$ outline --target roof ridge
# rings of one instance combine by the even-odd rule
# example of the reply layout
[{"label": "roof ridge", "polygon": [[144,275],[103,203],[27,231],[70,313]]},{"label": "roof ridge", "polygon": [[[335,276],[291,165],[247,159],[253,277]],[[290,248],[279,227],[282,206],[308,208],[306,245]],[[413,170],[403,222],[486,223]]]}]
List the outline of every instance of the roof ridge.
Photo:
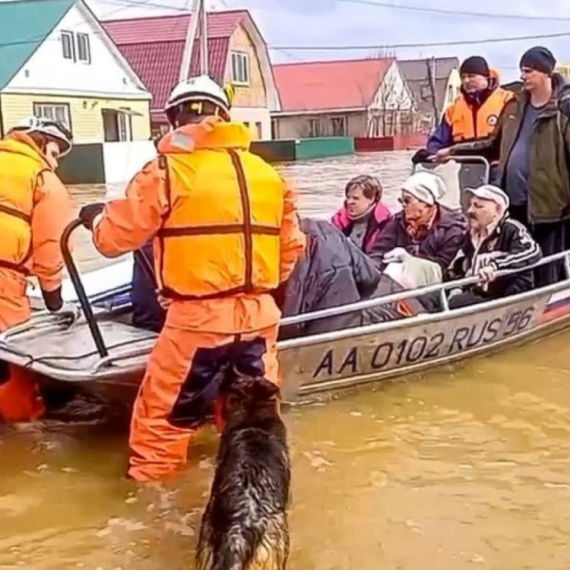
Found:
[{"label": "roof ridge", "polygon": [[[130,18],[101,19],[101,23],[129,22],[145,20],[158,20],[167,18],[186,17],[190,16],[194,13],[190,10],[186,12],[180,12],[173,14],[165,14],[157,16],[142,16]],[[249,14],[249,10],[244,8],[240,9],[224,10],[210,12],[206,12],[208,16],[214,15],[222,15],[234,13],[240,13]],[[43,1],[41,0],[22,0],[25,1]]]},{"label": "roof ridge", "polygon": [[316,60],[306,61],[292,62],[277,64],[273,64],[273,67],[294,67],[304,65],[318,65],[327,64],[350,63],[370,62],[375,61],[379,62],[394,61],[397,59],[393,56],[388,56],[384,57],[379,57],[357,58],[346,59],[324,60]]}]

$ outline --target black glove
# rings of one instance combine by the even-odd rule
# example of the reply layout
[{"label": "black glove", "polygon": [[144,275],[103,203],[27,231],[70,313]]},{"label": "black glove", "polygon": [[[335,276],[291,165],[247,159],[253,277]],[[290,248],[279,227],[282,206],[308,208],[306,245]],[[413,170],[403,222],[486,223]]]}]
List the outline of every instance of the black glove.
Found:
[{"label": "black glove", "polygon": [[425,149],[419,149],[413,156],[411,160],[412,160],[412,164],[416,165],[417,164],[428,162],[431,160],[431,156],[433,156]]},{"label": "black glove", "polygon": [[94,219],[103,211],[105,204],[103,203],[94,203],[82,207],[79,213],[79,218],[86,229],[93,230],[93,225]]}]

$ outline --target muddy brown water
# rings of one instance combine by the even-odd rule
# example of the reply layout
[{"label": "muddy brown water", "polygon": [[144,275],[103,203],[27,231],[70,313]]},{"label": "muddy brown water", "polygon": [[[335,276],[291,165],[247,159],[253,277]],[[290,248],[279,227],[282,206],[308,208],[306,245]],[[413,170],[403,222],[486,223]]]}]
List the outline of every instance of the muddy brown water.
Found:
[{"label": "muddy brown water", "polygon": [[[454,570],[473,569],[508,570],[568,570],[570,566],[570,393],[569,334],[562,333],[530,345],[373,389],[369,388],[327,403],[295,408],[286,415],[291,444],[293,483],[290,520],[292,544],[291,570]],[[164,484],[140,487],[124,479],[127,434],[123,422],[104,412],[87,421],[79,414],[70,424],[53,421],[0,428],[0,568],[124,570],[191,569],[199,521],[211,480],[217,440],[212,431],[201,432],[192,446],[189,467],[174,480]],[[355,173],[374,171],[382,177],[391,203],[399,183],[409,171],[407,154],[393,153],[310,163],[283,168],[288,176],[297,179],[303,213],[326,215],[340,203],[343,184]],[[102,264],[84,240],[75,248],[83,268]],[[104,197],[105,190],[73,190],[77,204]]]}]

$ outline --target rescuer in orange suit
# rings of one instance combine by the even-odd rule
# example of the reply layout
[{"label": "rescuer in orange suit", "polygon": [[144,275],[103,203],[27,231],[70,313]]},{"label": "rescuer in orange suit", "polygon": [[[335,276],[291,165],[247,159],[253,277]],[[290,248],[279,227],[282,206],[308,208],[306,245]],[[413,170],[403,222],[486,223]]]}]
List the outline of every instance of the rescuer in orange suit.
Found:
[{"label": "rescuer in orange suit", "polygon": [[[37,276],[46,306],[53,313],[64,315],[74,320],[78,314],[76,307],[63,302],[61,288],[63,263],[59,242],[64,229],[73,216],[72,206],[66,189],[55,172],[60,157],[68,153],[72,146],[71,133],[59,123],[32,117],[12,129],[0,143],[0,333],[29,319],[31,313],[30,302],[26,295],[27,277]],[[44,408],[37,385],[31,372],[0,362],[0,419],[7,421],[24,421],[36,419],[42,415]]]},{"label": "rescuer in orange suit", "polygon": [[94,244],[104,256],[113,257],[141,248],[154,237],[154,262],[159,292],[168,305],[166,322],[152,353],[133,411],[130,439],[131,453],[128,476],[140,481],[159,479],[170,474],[185,462],[190,437],[203,422],[218,394],[221,372],[227,366],[246,374],[261,375],[279,384],[276,342],[280,313],[271,293],[290,275],[297,259],[304,251],[305,239],[299,227],[294,197],[274,168],[249,151],[250,137],[245,124],[230,122],[230,94],[206,75],[181,82],[173,91],[164,110],[173,130],[158,143],[159,156],[144,167],[127,187],[126,198],[103,204],[95,204],[82,208],[80,217],[86,227],[93,230]]},{"label": "rescuer in orange suit", "polygon": [[[490,137],[507,102],[514,96],[512,92],[500,87],[498,72],[490,68],[486,60],[480,56],[471,56],[462,63],[460,70],[462,84],[460,94],[452,104],[446,109],[438,126],[428,139],[426,148],[418,151],[412,159],[413,163],[427,162],[433,158],[437,162],[446,162],[453,153],[453,144],[482,140]],[[482,171],[480,163],[477,165],[462,164],[461,188],[468,184],[477,187],[489,181],[478,178]],[[485,156],[490,162],[498,165],[498,156]]]}]

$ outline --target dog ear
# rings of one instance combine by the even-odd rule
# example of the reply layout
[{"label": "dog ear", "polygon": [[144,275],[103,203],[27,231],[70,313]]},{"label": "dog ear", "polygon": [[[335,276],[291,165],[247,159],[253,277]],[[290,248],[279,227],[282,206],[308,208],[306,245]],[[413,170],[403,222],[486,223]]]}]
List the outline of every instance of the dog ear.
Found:
[{"label": "dog ear", "polygon": [[252,386],[252,397],[260,401],[270,401],[274,399],[279,396],[280,390],[278,386],[272,382],[263,377],[259,377],[261,378],[256,378]]},{"label": "dog ear", "polygon": [[229,387],[228,391],[242,400],[266,401],[270,401],[279,395],[280,390],[278,386],[263,377],[255,377],[239,375],[234,380]]}]

